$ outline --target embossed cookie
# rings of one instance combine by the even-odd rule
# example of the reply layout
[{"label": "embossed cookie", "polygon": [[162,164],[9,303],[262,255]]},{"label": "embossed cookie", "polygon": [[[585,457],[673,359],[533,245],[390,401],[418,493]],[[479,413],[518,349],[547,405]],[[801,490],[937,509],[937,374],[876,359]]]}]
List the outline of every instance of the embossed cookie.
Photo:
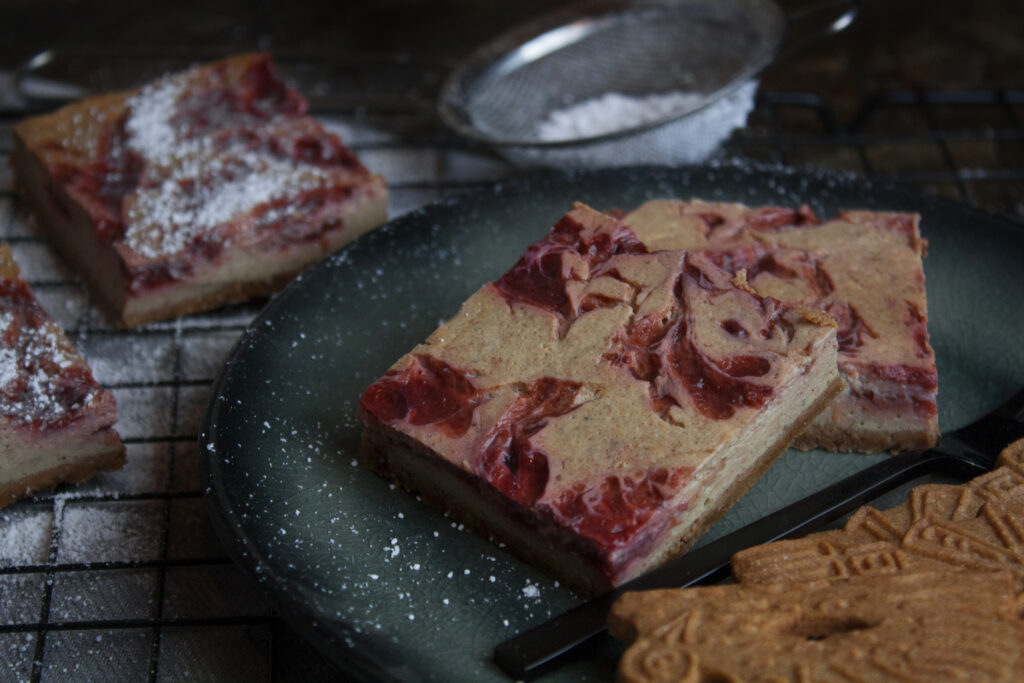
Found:
[{"label": "embossed cookie", "polygon": [[1014,617],[1012,581],[1007,573],[927,572],[892,576],[857,576],[844,581],[787,582],[758,585],[744,584],[624,594],[614,605],[608,627],[617,638],[633,642],[619,661],[618,679],[630,683],[729,681],[794,681],[894,681],[933,683],[947,681],[1020,681],[1024,625]]},{"label": "embossed cookie", "polygon": [[492,535],[575,586],[596,591],[624,582],[685,548],[742,493],[841,385],[835,363],[835,324],[821,312],[791,307],[756,293],[703,255],[674,251],[651,252],[619,221],[577,204],[503,276],[477,291],[454,317],[394,365],[362,394],[359,415],[365,425],[363,459],[372,467]]},{"label": "embossed cookie", "polygon": [[997,460],[997,465],[1004,467],[1009,467],[1020,473],[1024,467],[1024,439],[1020,439],[1010,444],[1004,448]]},{"label": "embossed cookie", "polygon": [[1003,465],[960,486],[930,485],[915,487],[901,505],[884,512],[865,506],[851,516],[844,528],[754,547],[739,552],[732,558],[732,571],[737,580],[746,583],[766,583],[789,580],[838,579],[864,575],[902,573],[943,569],[1009,571],[1024,606],[1024,477],[1019,473],[1021,449],[1017,443],[1003,450],[999,460]]}]

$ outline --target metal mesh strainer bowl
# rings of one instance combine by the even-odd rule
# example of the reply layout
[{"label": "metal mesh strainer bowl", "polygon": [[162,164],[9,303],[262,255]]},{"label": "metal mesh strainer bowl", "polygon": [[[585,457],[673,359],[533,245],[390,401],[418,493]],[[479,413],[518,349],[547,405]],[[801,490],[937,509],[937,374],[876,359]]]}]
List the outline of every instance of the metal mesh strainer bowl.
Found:
[{"label": "metal mesh strainer bowl", "polygon": [[[515,161],[526,163],[586,165],[697,160],[687,150],[695,133],[708,137],[707,126],[673,131],[666,124],[692,118],[688,114],[706,115],[710,106],[746,84],[746,97],[752,102],[754,88],[749,81],[779,54],[790,20],[773,0],[603,0],[580,3],[547,15],[510,31],[477,51],[449,77],[441,93],[439,109],[445,123],[464,136],[496,146]],[[541,124],[565,109],[600,98],[614,92],[633,99],[686,94],[656,116],[639,119],[620,118],[600,132],[558,138],[542,132]],[[708,119],[718,121],[727,113],[719,110]],[[836,3],[851,12],[851,2]],[[843,27],[835,19],[832,30]]]}]

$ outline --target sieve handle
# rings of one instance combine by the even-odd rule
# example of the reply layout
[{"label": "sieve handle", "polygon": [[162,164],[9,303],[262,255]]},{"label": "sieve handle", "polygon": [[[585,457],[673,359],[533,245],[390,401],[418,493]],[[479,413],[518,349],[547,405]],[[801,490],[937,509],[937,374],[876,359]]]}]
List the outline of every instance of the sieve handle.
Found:
[{"label": "sieve handle", "polygon": [[822,38],[841,32],[855,20],[860,10],[860,0],[828,0],[787,14],[787,24],[785,40],[775,61],[791,58]]}]

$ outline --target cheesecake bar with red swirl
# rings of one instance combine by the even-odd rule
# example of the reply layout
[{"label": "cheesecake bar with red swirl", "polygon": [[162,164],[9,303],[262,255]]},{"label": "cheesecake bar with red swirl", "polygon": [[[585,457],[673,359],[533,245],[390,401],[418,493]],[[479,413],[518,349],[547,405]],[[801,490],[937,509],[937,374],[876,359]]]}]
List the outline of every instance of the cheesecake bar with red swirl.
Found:
[{"label": "cheesecake bar with red swirl", "polygon": [[926,245],[919,232],[919,216],[910,213],[842,211],[833,219],[820,222],[808,208],[748,207],[741,204],[657,199],[640,206],[623,219],[650,248],[703,250],[717,265],[734,274],[744,269],[748,283],[760,294],[827,312],[838,324],[839,368],[846,385],[840,396],[795,440],[796,448],[862,452],[897,451],[930,447],[938,441],[937,370],[927,328],[927,304],[922,260]]},{"label": "cheesecake bar with red swirl", "polygon": [[387,197],[383,179],[369,173],[335,136],[306,114],[307,104],[300,94],[283,82],[267,54],[241,55],[161,78],[135,91],[93,97],[14,125],[12,160],[18,188],[37,215],[39,226],[65,258],[81,272],[112,318],[127,326],[203,310],[275,291],[305,266],[384,221]]},{"label": "cheesecake bar with red swirl", "polygon": [[685,549],[736,500],[842,386],[836,367],[836,326],[825,314],[760,296],[705,254],[650,250],[625,224],[583,205],[576,205],[501,278],[485,285],[465,302],[461,310],[363,392],[358,412],[365,425],[362,456],[372,469],[397,481],[584,591],[598,591],[624,582]]},{"label": "cheesecake bar with red swirl", "polygon": [[0,507],[36,491],[50,488],[62,482],[76,482],[89,478],[99,471],[119,469],[124,463],[125,450],[115,430],[116,412],[113,395],[99,386],[82,358],[77,354],[60,328],[39,305],[25,281],[21,279],[8,245],[0,242]]}]

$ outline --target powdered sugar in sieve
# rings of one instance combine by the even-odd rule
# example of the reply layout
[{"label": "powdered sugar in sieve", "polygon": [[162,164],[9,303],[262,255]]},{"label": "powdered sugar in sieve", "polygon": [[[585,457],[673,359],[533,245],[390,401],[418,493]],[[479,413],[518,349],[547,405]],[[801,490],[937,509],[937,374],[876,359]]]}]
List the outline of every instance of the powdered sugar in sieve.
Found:
[{"label": "powdered sugar in sieve", "polygon": [[673,112],[698,107],[703,97],[694,93],[676,92],[635,97],[615,92],[609,92],[597,97],[591,98],[571,106],[553,111],[538,126],[537,139],[546,142],[557,142],[595,137],[660,121]]},{"label": "powdered sugar in sieve", "polygon": [[[735,130],[744,126],[754,105],[757,81],[748,81],[730,94],[697,111],[664,125],[653,127],[627,136],[561,146],[513,147],[498,148],[500,152],[519,165],[555,165],[575,168],[643,164],[673,164],[696,163],[707,160]],[[537,127],[536,137],[545,143],[599,136],[614,131],[633,128],[664,119],[666,112],[690,106],[704,97],[692,93],[674,92],[643,97],[631,97],[616,93],[608,93],[550,113]]]}]

